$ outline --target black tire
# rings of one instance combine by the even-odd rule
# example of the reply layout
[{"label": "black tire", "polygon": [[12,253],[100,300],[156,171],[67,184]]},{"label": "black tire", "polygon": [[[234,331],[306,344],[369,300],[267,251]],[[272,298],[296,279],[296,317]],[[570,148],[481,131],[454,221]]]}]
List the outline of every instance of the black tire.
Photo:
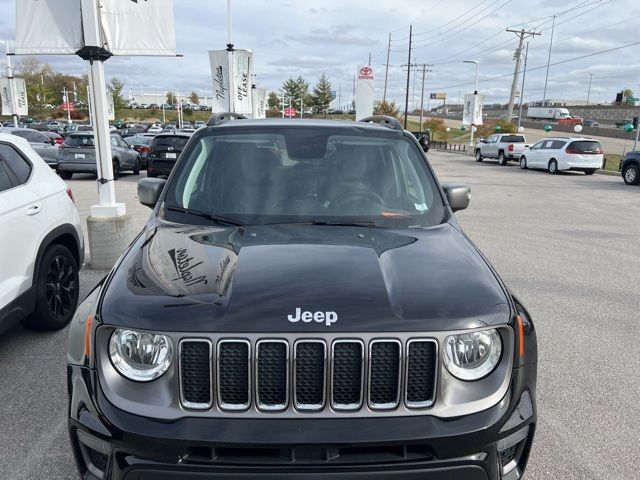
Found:
[{"label": "black tire", "polygon": [[627,185],[640,185],[640,168],[637,164],[632,164],[624,168],[623,174],[623,179]]},{"label": "black tire", "polygon": [[480,149],[476,149],[475,158],[477,163],[478,162],[482,162],[483,160],[482,154]]},{"label": "black tire", "polygon": [[73,175],[73,172],[63,171],[58,171],[59,174],[62,179],[67,180],[71,179]]},{"label": "black tire", "polygon": [[508,160],[503,151],[500,151],[498,157],[498,162],[500,166],[506,166],[508,162]]},{"label": "black tire", "polygon": [[557,174],[558,172],[558,167],[557,162],[555,159],[551,159],[548,164],[548,172],[551,174]]},{"label": "black tire", "polygon": [[114,181],[118,180],[120,175],[119,167],[119,163],[117,160],[113,160],[113,177]]},{"label": "black tire", "polygon": [[591,175],[595,174],[596,170],[597,169],[589,169],[584,171],[585,175]]},{"label": "black tire", "polygon": [[520,168],[525,170],[528,169],[526,157],[525,156],[521,156],[519,164],[520,164]]},{"label": "black tire", "polygon": [[135,162],[133,169],[133,173],[134,175],[138,175],[140,174],[141,164],[140,158],[138,157]]},{"label": "black tire", "polygon": [[64,328],[72,318],[77,307],[79,292],[79,278],[78,273],[79,269],[76,260],[70,251],[64,245],[54,244],[47,248],[39,263],[38,276],[35,280],[36,292],[36,301],[34,311],[31,315],[22,321],[25,327],[35,330],[58,330]]}]

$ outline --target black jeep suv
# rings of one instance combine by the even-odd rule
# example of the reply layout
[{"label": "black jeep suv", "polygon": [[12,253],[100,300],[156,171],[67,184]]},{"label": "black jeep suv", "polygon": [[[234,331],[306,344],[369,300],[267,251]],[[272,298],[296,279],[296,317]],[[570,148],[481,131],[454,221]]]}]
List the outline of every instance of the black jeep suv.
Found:
[{"label": "black jeep suv", "polygon": [[168,180],[145,178],[139,182],[139,200],[155,212],[110,273],[79,307],[70,329],[68,353],[69,432],[78,468],[84,479],[168,480],[183,479],[519,479],[525,470],[536,425],[536,337],[531,317],[460,228],[453,213],[468,206],[471,189],[459,184],[440,185],[417,140],[394,119],[374,116],[361,122],[240,119],[228,114],[215,116],[190,139]]},{"label": "black jeep suv", "polygon": [[624,180],[627,185],[640,185],[640,151],[631,151],[626,154],[623,159],[621,163],[621,174]]}]

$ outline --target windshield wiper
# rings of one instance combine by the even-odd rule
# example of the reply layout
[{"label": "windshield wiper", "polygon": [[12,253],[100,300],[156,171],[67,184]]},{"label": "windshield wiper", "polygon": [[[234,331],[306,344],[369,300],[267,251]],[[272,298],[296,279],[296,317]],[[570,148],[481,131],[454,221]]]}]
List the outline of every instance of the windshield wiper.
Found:
[{"label": "windshield wiper", "polygon": [[320,220],[316,219],[311,222],[314,225],[319,225],[342,226],[352,226],[371,227],[375,227],[376,223],[372,221],[353,221],[343,220],[345,221],[337,220]]},{"label": "windshield wiper", "polygon": [[176,206],[168,206],[164,209],[171,211],[173,211],[190,215],[198,216],[217,223],[222,223],[234,226],[238,226],[240,227],[245,226],[245,224],[235,219],[215,214]]}]

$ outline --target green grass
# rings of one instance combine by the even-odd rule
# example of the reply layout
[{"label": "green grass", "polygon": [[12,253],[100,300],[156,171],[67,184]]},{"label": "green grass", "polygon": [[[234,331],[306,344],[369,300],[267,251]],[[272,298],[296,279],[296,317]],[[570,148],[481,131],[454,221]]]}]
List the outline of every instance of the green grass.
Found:
[{"label": "green grass", "polygon": [[620,161],[622,157],[622,155],[614,154],[605,154],[604,156],[606,160],[605,170],[608,171],[618,172]]}]

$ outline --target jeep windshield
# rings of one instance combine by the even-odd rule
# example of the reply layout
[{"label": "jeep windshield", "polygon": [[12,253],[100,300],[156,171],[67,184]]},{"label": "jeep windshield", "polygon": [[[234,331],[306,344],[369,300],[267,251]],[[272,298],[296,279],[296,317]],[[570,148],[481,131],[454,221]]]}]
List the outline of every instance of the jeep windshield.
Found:
[{"label": "jeep windshield", "polygon": [[413,142],[397,131],[378,131],[354,128],[315,128],[294,126],[286,128],[223,128],[210,130],[199,135],[187,147],[168,186],[164,214],[168,220],[193,224],[195,218],[210,220],[221,218],[231,219],[244,225],[291,223],[376,226],[403,228],[433,226],[442,222],[445,210],[437,185],[421,153]]}]

